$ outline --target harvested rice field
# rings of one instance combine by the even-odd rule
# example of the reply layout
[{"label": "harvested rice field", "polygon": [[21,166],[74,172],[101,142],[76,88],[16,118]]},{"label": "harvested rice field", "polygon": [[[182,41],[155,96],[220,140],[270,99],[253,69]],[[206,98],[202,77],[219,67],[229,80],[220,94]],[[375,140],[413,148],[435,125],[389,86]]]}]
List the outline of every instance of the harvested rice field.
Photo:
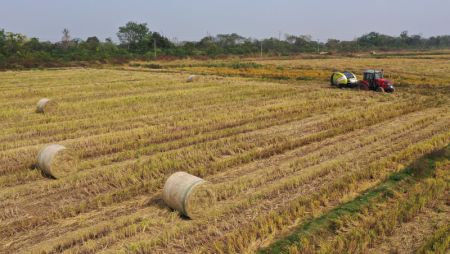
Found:
[{"label": "harvested rice field", "polygon": [[[146,68],[144,63],[117,67],[60,69],[0,72],[0,253],[344,253],[446,253],[450,240],[449,217],[450,145],[450,81],[448,59],[410,59],[396,58],[384,69],[401,80],[394,94],[330,88],[327,79],[337,59],[250,60],[237,68],[234,61],[215,63],[158,63],[161,68]],[[183,171],[206,180],[214,193],[215,202],[203,211],[204,217],[190,219],[169,208],[162,198],[163,185],[170,174]],[[53,180],[36,167],[38,152],[48,144],[59,144],[69,149],[76,161],[64,175]],[[363,60],[347,58],[340,67],[362,72]],[[54,103],[50,112],[36,113],[36,103],[43,98],[50,98]],[[194,82],[186,82],[191,73],[199,76]],[[379,66],[379,59],[372,59],[371,66]]]}]

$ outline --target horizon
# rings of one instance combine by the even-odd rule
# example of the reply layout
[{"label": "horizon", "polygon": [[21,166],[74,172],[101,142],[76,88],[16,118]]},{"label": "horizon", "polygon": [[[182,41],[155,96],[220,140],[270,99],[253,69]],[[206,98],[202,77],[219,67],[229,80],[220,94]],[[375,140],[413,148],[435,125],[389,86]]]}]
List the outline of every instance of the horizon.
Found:
[{"label": "horizon", "polygon": [[[428,38],[434,36],[450,34],[450,29],[446,24],[450,23],[450,17],[446,12],[450,7],[450,3],[437,0],[433,0],[426,3],[417,0],[411,1],[401,0],[391,3],[386,0],[377,1],[376,6],[389,6],[389,8],[378,10],[376,21],[366,19],[367,14],[362,11],[364,3],[373,5],[372,1],[342,0],[340,5],[346,7],[336,16],[336,5],[325,0],[313,2],[305,0],[300,2],[267,0],[258,4],[233,0],[225,2],[216,0],[203,3],[199,1],[187,3],[179,0],[169,2],[136,0],[131,4],[116,0],[110,1],[103,0],[92,3],[87,0],[74,2],[45,0],[38,2],[27,0],[19,0],[5,3],[0,11],[1,20],[0,29],[10,32],[25,34],[28,38],[35,37],[42,41],[60,42],[63,28],[68,28],[72,38],[86,39],[91,36],[96,36],[103,41],[107,38],[118,41],[116,34],[119,28],[128,22],[147,23],[151,31],[160,33],[173,41],[197,41],[208,35],[236,33],[247,38],[260,39],[269,37],[284,39],[285,34],[298,35],[311,35],[313,40],[324,42],[329,39],[351,40],[370,32],[376,32],[396,37],[403,31],[407,31],[411,34],[418,34]],[[392,22],[392,16],[397,20]],[[102,4],[108,4],[107,8]]]}]

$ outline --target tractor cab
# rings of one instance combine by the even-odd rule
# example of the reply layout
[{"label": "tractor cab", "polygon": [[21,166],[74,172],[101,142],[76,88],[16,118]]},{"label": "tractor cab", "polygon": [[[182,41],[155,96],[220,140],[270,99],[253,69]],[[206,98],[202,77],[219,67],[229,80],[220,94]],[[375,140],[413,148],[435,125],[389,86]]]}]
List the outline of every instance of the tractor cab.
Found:
[{"label": "tractor cab", "polygon": [[363,76],[363,80],[362,82],[371,90],[379,91],[392,92],[395,90],[392,84],[389,80],[385,79],[384,80],[384,75],[383,71],[373,70],[365,70]]},{"label": "tractor cab", "polygon": [[377,79],[383,79],[383,72],[375,70],[366,70],[364,73],[363,78],[364,80],[369,81],[373,81]]}]

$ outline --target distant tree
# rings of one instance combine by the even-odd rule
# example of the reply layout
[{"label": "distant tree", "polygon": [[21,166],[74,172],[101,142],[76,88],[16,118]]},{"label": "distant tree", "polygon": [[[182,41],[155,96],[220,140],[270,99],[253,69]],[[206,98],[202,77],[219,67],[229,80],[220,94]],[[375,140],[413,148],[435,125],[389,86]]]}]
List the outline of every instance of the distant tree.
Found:
[{"label": "distant tree", "polygon": [[2,46],[6,39],[6,34],[4,30],[5,29],[0,29],[0,47]]},{"label": "distant tree", "polygon": [[31,38],[31,39],[25,42],[23,47],[29,51],[38,51],[43,50],[42,44],[40,43],[38,38]]},{"label": "distant tree", "polygon": [[[68,29],[63,29],[61,41],[56,43],[41,41],[37,38],[28,39],[25,35],[10,32],[0,29],[0,68],[51,66],[65,65],[68,61],[93,61],[123,63],[134,58],[145,58],[152,59],[155,52],[159,55],[182,57],[193,56],[209,56],[214,57],[224,55],[259,55],[261,46],[266,55],[283,55],[296,54],[302,52],[316,52],[320,47],[320,50],[330,50],[338,52],[356,52],[362,50],[438,49],[450,49],[450,35],[437,36],[425,38],[421,35],[411,35],[405,30],[398,36],[390,36],[375,32],[365,34],[355,40],[347,41],[341,41],[330,39],[325,43],[314,41],[307,35],[286,35],[285,39],[273,38],[258,40],[243,37],[235,33],[204,37],[200,41],[184,42],[175,44],[158,32],[152,32],[145,23],[141,24],[129,21],[125,26],[119,28],[117,35],[120,41],[120,46],[108,37],[103,43],[95,36],[90,37],[85,41],[76,38],[72,39]],[[156,51],[153,50],[156,44]]]},{"label": "distant tree", "polygon": [[294,44],[294,50],[297,52],[309,52],[316,51],[317,49],[317,43],[312,42],[312,36],[310,35],[301,35],[297,37],[296,38]]},{"label": "distant tree", "polygon": [[101,43],[100,42],[100,40],[95,36],[91,37],[88,37],[86,41],[86,43],[97,44]]},{"label": "distant tree", "polygon": [[100,45],[100,40],[95,36],[91,37],[88,37],[86,41],[86,47],[90,50],[96,50]]},{"label": "distant tree", "polygon": [[340,41],[336,39],[328,39],[327,43],[325,45],[327,49],[327,50],[332,51],[336,51],[338,50],[340,45]]},{"label": "distant tree", "polygon": [[295,35],[286,34],[285,37],[285,39],[288,43],[293,44],[294,44],[297,38]]},{"label": "distant tree", "polygon": [[223,53],[223,49],[215,42],[215,38],[211,36],[207,36],[203,38],[197,43],[196,43],[195,47],[199,49],[208,55],[213,56],[215,56]]},{"label": "distant tree", "polygon": [[73,39],[69,41],[69,45],[73,45],[77,46],[83,43],[83,40],[79,38],[73,38]]},{"label": "distant tree", "polygon": [[64,28],[62,32],[63,34],[61,41],[62,43],[63,48],[66,49],[69,47],[71,38],[70,36],[70,32],[69,31],[67,28]]},{"label": "distant tree", "polygon": [[4,29],[0,29],[0,57],[1,57],[3,62],[7,61],[6,60],[6,57],[3,55],[7,53],[5,51],[6,39],[7,41],[6,35],[6,31],[5,33]]},{"label": "distant tree", "polygon": [[26,36],[18,33],[7,32],[6,35],[6,39],[4,43],[4,51],[5,55],[12,55],[20,53],[20,51],[27,39]]},{"label": "distant tree", "polygon": [[245,42],[245,38],[235,33],[231,33],[233,34],[218,34],[216,37],[216,42],[222,47],[228,47],[235,46],[241,44],[242,44]]},{"label": "distant tree", "polygon": [[301,35],[298,37],[302,40],[303,40],[307,42],[311,42],[312,40],[312,36],[310,35]]},{"label": "distant tree", "polygon": [[409,31],[404,30],[406,31],[402,31],[400,35],[400,37],[401,39],[406,41],[409,37],[408,32]]},{"label": "distant tree", "polygon": [[422,48],[422,47],[424,43],[421,35],[413,35],[410,37],[409,46],[411,47],[418,48]]},{"label": "distant tree", "polygon": [[[174,44],[167,38],[163,36],[157,32],[153,32],[152,34],[151,31],[149,35],[152,41],[151,43],[155,43],[153,42],[156,41],[157,47],[162,49],[166,49],[174,47]],[[153,44],[152,45],[153,47]]]},{"label": "distant tree", "polygon": [[144,52],[148,50],[148,43],[150,42],[149,29],[146,23],[139,24],[134,22],[128,22],[125,26],[119,27],[119,31],[117,34],[122,46],[125,46],[129,51],[134,52]]}]

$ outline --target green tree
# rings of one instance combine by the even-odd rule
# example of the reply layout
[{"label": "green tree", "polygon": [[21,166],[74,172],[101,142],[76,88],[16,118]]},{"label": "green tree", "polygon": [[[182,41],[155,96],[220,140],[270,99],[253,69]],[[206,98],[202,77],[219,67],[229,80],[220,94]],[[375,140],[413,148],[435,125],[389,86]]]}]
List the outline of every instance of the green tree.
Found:
[{"label": "green tree", "polygon": [[25,42],[23,46],[27,51],[39,51],[43,50],[42,44],[40,43],[38,38],[31,38],[31,39]]},{"label": "green tree", "polygon": [[0,33],[0,53],[3,53],[3,49],[6,41],[6,34],[3,28],[2,30],[1,28]]},{"label": "green tree", "polygon": [[18,33],[14,33],[8,32],[6,34],[6,39],[4,45],[4,47],[5,55],[9,55],[20,54],[20,51],[22,48],[27,39],[26,36]]},{"label": "green tree", "polygon": [[94,50],[93,51],[98,49],[100,45],[100,40],[95,36],[91,36],[93,37],[88,37],[86,41],[86,48],[90,50]]},{"label": "green tree", "polygon": [[339,49],[341,42],[339,40],[335,39],[328,39],[327,43],[325,45],[327,49],[327,50],[332,51],[337,51]]},{"label": "green tree", "polygon": [[124,26],[119,27],[119,31],[117,34],[122,46],[126,47],[130,52],[139,53],[143,53],[148,51],[151,38],[149,34],[149,29],[146,23],[139,24],[135,22],[129,22]]},{"label": "green tree", "polygon": [[[154,33],[150,33],[150,35],[152,42],[152,44],[155,40],[156,42],[157,47],[162,49],[166,49],[174,47],[174,44],[167,38],[163,36],[157,32],[152,32]],[[153,47],[153,44],[152,45]]]}]

